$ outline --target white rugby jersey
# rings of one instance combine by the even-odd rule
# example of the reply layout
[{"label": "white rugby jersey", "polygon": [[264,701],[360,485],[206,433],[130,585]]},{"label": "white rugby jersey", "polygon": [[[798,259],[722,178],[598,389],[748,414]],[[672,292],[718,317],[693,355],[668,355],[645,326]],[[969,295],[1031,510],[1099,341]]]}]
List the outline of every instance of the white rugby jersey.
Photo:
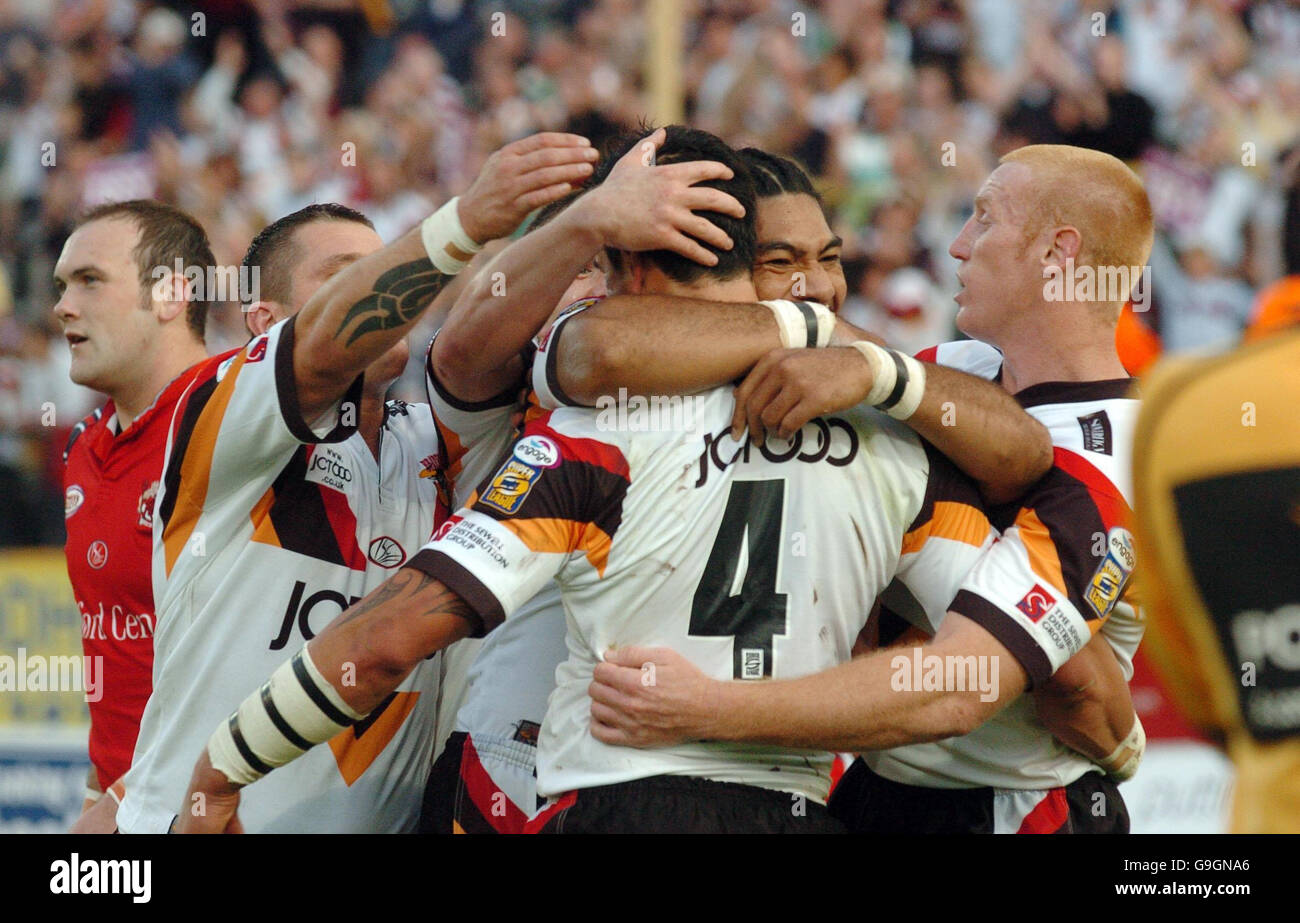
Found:
[{"label": "white rugby jersey", "polygon": [[[616,645],[670,646],[718,679],[793,678],[845,662],[879,592],[897,574],[931,617],[936,618],[993,535],[972,484],[900,424],[866,407],[808,423],[790,442],[769,439],[761,448],[730,439],[733,390],[727,386],[691,397],[676,418],[678,427],[649,431],[620,428],[616,412],[564,407],[530,420],[511,454],[411,564],[439,579],[472,605],[489,629],[517,611],[553,577],[563,593],[569,656],[560,667],[538,743],[538,792],[544,796],[650,776],[680,774],[788,791],[825,801],[832,754],[755,745],[699,743],[649,750],[606,746],[590,735],[588,684],[601,654]],[[562,327],[558,322],[543,353],[553,348]]]},{"label": "white rugby jersey", "polygon": [[[509,807],[491,801],[492,792],[468,790],[483,815],[497,820],[503,807],[505,826],[518,830],[537,807],[536,766],[537,739],[550,693],[555,687],[555,669],[566,656],[564,615],[558,587],[551,581],[521,607],[508,622],[482,639],[462,639],[446,651],[448,664],[467,658],[463,681],[451,685],[444,679],[443,699],[455,708],[451,713],[455,730],[469,734],[474,757],[494,788],[507,796]],[[483,481],[495,471],[518,435],[516,415],[535,416],[540,410],[525,398],[528,387],[526,377],[492,400],[467,404],[445,392],[426,360],[426,387],[443,445],[449,447],[448,464],[455,507],[464,505]],[[446,706],[440,713],[440,723],[449,710]]]},{"label": "white rugby jersey", "polygon": [[[1048,428],[1055,450],[1054,468],[1019,500],[989,514],[1003,535],[967,576],[950,609],[978,622],[1008,648],[1029,674],[1031,686],[1043,683],[1100,630],[1110,644],[1128,680],[1133,674],[1132,658],[1144,631],[1130,579],[1136,560],[1127,524],[1130,514],[1132,437],[1139,405],[1129,394],[1131,378],[1092,382],[1046,382],[1014,395],[1024,408]],[[1027,693],[969,735],[862,755],[879,775],[905,784],[944,788],[981,787],[1040,790],[1066,785],[1096,767],[1092,762],[1055,740],[1037,718],[1032,697]],[[963,340],[924,351],[917,356],[992,379],[1001,374],[1001,353],[987,344]]]},{"label": "white rugby jersey", "polygon": [[[147,706],[117,822],[125,832],[164,832],[181,807],[194,764],[212,730],[297,650],[349,606],[386,580],[428,537],[448,499],[439,487],[436,432],[428,406],[389,403],[381,433],[378,462],[358,432],[360,377],[336,407],[309,426],[299,413],[292,361],[294,321],[291,317],[228,358],[209,360],[211,368],[197,378],[173,420],[163,483],[154,520],[154,588],[158,614],[152,695]],[[245,790],[238,813],[249,832],[397,832],[415,829],[434,741],[439,666],[437,657],[422,662],[382,706],[338,736]]]}]

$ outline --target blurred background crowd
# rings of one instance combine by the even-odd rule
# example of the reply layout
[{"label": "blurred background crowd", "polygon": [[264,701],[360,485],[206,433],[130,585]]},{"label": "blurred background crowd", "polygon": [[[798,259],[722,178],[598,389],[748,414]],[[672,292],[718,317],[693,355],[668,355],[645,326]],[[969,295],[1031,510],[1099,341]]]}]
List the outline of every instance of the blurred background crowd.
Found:
[{"label": "blurred background crowd", "polygon": [[[52,266],[79,211],[104,201],[149,196],[176,204],[204,222],[221,265],[238,265],[253,235],[267,222],[313,201],[342,201],[365,212],[389,241],[468,184],[487,155],[502,144],[539,130],[575,130],[597,143],[646,114],[646,0],[199,0],[176,4],[113,0],[0,0],[0,497],[0,544],[62,543],[61,453],[69,428],[102,399],[67,381],[67,348],[53,315]],[[1300,6],[1296,0],[1061,0],[684,0],[684,118],[738,146],[753,145],[794,156],[816,176],[843,247],[851,320],[910,350],[952,337],[954,263],[946,251],[998,156],[1025,143],[1052,142],[1091,146],[1127,160],[1145,178],[1160,230],[1151,262],[1153,305],[1130,323],[1135,372],[1157,352],[1227,349],[1247,331],[1300,317]],[[212,308],[208,343],[214,351],[240,344],[246,336],[238,303]],[[407,397],[420,397],[418,371],[398,384]]]}]

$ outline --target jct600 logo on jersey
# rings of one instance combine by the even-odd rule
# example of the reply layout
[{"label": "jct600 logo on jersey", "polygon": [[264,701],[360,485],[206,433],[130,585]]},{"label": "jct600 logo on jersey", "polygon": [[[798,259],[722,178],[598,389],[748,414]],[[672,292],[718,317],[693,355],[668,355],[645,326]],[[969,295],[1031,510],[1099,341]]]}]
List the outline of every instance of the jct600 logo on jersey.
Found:
[{"label": "jct600 logo on jersey", "polygon": [[303,640],[311,640],[316,632],[310,621],[314,608],[323,603],[329,603],[317,619],[316,628],[322,628],[350,606],[361,600],[359,596],[346,597],[340,592],[330,589],[317,591],[304,599],[307,584],[303,581],[296,581],[277,635],[269,644],[269,650],[280,650],[286,646],[296,624]]}]

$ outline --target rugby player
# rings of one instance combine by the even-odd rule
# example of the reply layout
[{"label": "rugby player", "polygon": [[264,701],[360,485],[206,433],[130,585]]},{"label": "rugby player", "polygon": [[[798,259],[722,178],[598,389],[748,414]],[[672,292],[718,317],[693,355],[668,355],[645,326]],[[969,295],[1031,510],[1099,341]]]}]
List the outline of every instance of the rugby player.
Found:
[{"label": "rugby player", "polygon": [[1279,332],[1228,354],[1202,360],[1176,359],[1159,364],[1143,382],[1144,400],[1135,438],[1134,469],[1138,536],[1148,580],[1149,654],[1181,712],[1198,727],[1214,733],[1236,766],[1230,826],[1232,833],[1298,833],[1300,824],[1300,583],[1295,551],[1300,545],[1300,437],[1293,408],[1300,395],[1300,331]]},{"label": "rugby player", "polygon": [[[1025,147],[1006,155],[976,198],[975,211],[949,250],[960,263],[959,327],[983,342],[946,344],[927,355],[996,379],[1051,430],[1055,465],[1023,498],[992,513],[1002,537],[965,579],[933,641],[917,649],[915,658],[969,658],[999,665],[996,693],[899,683],[899,649],[879,651],[817,675],[765,684],[716,682],[677,653],[642,648],[613,651],[595,671],[591,729],[600,740],[616,745],[659,746],[690,738],[870,752],[846,774],[836,794],[835,812],[854,830],[880,832],[1127,831],[1127,815],[1115,782],[1133,772],[1145,742],[1132,708],[1102,707],[1085,690],[1119,665],[1127,679],[1142,632],[1130,580],[1136,561],[1128,530],[1131,437],[1138,403],[1127,396],[1131,382],[1115,351],[1114,327],[1127,292],[1109,301],[1050,301],[1044,282],[1048,270],[1145,265],[1152,239],[1151,209],[1139,179],[1118,160],[1097,152],[1055,145]],[[851,392],[866,393],[873,383],[856,356],[831,350],[799,354],[753,373],[737,395],[737,416],[755,425],[797,425],[806,406],[839,406],[843,399],[825,384],[862,378]],[[1067,665],[1076,679],[1046,701],[1047,714],[1066,714],[1084,730],[1061,738],[1092,761],[1051,739],[1025,689],[1046,690],[1053,675]],[[655,684],[640,684],[644,669],[654,670]],[[1113,774],[1105,779],[1092,769],[1094,760]],[[786,402],[772,414],[773,393]]]},{"label": "rugby player", "polygon": [[[361,215],[333,206],[313,206],[272,226],[255,240],[247,259],[261,266],[268,281],[247,319],[254,338],[242,351],[210,361],[177,413],[155,528],[155,578],[161,601],[156,683],[116,822],[126,832],[164,832],[171,826],[201,729],[237,702],[302,642],[405,561],[447,511],[438,487],[436,434],[427,407],[383,402],[384,392],[406,363],[405,335],[433,298],[484,242],[508,234],[536,207],[565,194],[590,173],[595,151],[576,135],[544,134],[518,141],[493,155],[468,191],[387,248]],[[433,748],[439,663],[424,662],[374,710],[356,719],[324,748],[249,804],[249,831],[370,832],[413,830]]]},{"label": "rugby player", "polygon": [[71,380],[109,395],[108,402],[73,428],[65,453],[66,557],[70,581],[81,616],[84,656],[102,658],[102,697],[88,703],[91,722],[89,745],[90,770],[83,812],[129,767],[142,713],[151,688],[155,610],[150,568],[153,504],[162,473],[167,427],[176,403],[206,357],[204,335],[208,303],[203,293],[175,271],[176,263],[201,270],[205,279],[214,260],[205,231],[192,217],[170,206],[144,199],[96,206],[80,220],[65,244],[53,274],[60,298],[53,309],[71,349]]},{"label": "rugby player", "polygon": [[[717,259],[685,231],[692,228],[724,250],[731,243],[717,227],[696,217],[692,209],[719,209],[740,218],[745,210],[730,195],[699,183],[733,175],[726,165],[706,161],[661,165],[643,162],[666,140],[661,128],[632,149],[601,183],[586,191],[546,207],[530,228],[532,247],[499,256],[483,268],[455,305],[431,346],[429,357],[430,398],[444,443],[451,449],[448,468],[458,506],[495,467],[518,434],[515,422],[527,408],[537,413],[528,393],[532,343],[539,324],[536,307],[555,294],[541,290],[578,261],[559,262],[570,238],[595,238],[594,252],[549,313],[605,295],[604,245],[634,250],[666,249],[706,263]],[[565,657],[564,619],[557,587],[550,583],[510,621],[472,650],[463,702],[454,716],[456,729],[430,775],[422,828],[429,832],[520,832],[537,805],[535,770],[536,739],[558,664]],[[471,640],[455,644],[446,654],[456,657]],[[509,280],[503,293],[492,282]]]},{"label": "rugby player", "polygon": [[[587,411],[566,408],[533,420],[497,473],[404,571],[320,635],[212,736],[190,786],[209,805],[206,817],[183,817],[183,830],[222,830],[235,818],[239,788],[334,732],[337,722],[380,701],[420,657],[467,633],[477,622],[491,628],[557,574],[570,622],[569,653],[540,736],[539,791],[545,795],[582,789],[562,822],[565,829],[835,830],[823,807],[831,755],[774,748],[687,746],[647,755],[604,747],[587,735],[587,687],[598,653],[615,637],[676,637],[689,641],[712,673],[750,677],[797,675],[845,658],[878,592],[897,573],[934,618],[992,535],[973,486],[902,426],[866,408],[812,425],[794,445],[749,447],[728,437],[733,401],[729,387],[701,395],[700,422],[686,432],[610,433]],[[753,225],[716,214],[734,246],[708,271],[669,254],[614,252],[618,288],[752,302]],[[681,131],[679,157],[735,162],[734,153],[706,133]],[[919,379],[900,399],[889,386],[880,401],[908,417],[925,395]],[[746,205],[754,194],[742,174],[721,186]],[[355,686],[337,679],[344,664],[356,665]],[[283,728],[268,720],[268,707],[286,721]],[[547,368],[544,347],[534,369]]]},{"label": "rugby player", "polygon": [[[431,828],[436,831],[519,832],[536,807],[536,742],[549,693],[554,687],[554,669],[566,654],[558,588],[551,585],[487,638],[471,670],[468,697],[457,718],[457,730],[434,771]],[[538,319],[537,306],[548,303],[558,274],[535,272],[557,254],[573,250],[578,257],[592,249],[589,233],[584,241],[581,216],[596,214],[643,225],[657,203],[673,204],[670,198],[652,186],[653,170],[634,170],[630,153],[627,162],[586,195],[592,197],[544,236],[516,244],[492,266],[514,281],[505,298],[490,296],[485,286],[472,286],[440,334],[440,344],[493,342],[504,358],[515,359],[510,338],[498,335],[503,324],[512,323],[527,331]],[[840,239],[830,230],[810,180],[794,162],[751,148],[737,153],[755,182],[757,247],[753,278],[758,297],[771,300],[807,297],[838,311],[847,290],[839,258]],[[682,364],[671,338],[653,338],[645,346],[657,354],[647,362],[626,362],[608,349],[597,363],[577,349],[558,355],[559,378],[589,392],[606,385],[610,392],[641,387],[642,368]],[[1010,426],[1021,425],[1023,432],[983,431],[986,443],[965,446],[952,439],[956,455],[978,458],[997,451],[999,439],[1021,440],[1029,450],[1020,460],[1033,459],[1034,429],[1046,433],[1003,397]],[[777,326],[769,311],[758,310],[757,321],[741,340],[716,343],[719,352],[748,348],[750,362],[781,343]],[[458,371],[473,387],[483,373],[474,373],[470,350],[460,349]],[[498,402],[510,403],[521,387],[515,377]],[[647,195],[643,203],[629,186],[628,179],[641,180]],[[594,381],[564,372],[574,362]],[[1026,485],[1009,480],[996,488],[1015,491]],[[577,300],[572,289],[560,298],[561,307]],[[1017,469],[1002,467],[1000,477],[1015,478]],[[476,472],[466,483],[476,487],[485,472]],[[650,137],[656,148],[663,138],[662,128]],[[935,428],[942,401],[933,401]],[[616,247],[616,234],[610,233],[604,245]],[[497,434],[505,433],[504,416],[499,416]],[[469,496],[467,491],[457,493],[458,504]],[[609,335],[600,346],[622,339]],[[435,366],[442,347],[434,344]]]}]

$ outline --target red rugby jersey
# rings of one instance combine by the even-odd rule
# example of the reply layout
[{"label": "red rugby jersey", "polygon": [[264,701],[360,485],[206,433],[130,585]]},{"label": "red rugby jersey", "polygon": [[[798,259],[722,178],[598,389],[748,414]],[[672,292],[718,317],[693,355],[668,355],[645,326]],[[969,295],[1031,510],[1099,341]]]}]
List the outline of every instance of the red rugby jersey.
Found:
[{"label": "red rugby jersey", "polygon": [[154,609],[151,576],[152,507],[162,473],[168,429],[177,402],[202,362],[175,378],[125,432],[116,435],[115,407],[112,401],[75,426],[64,454],[65,515],[67,532],[65,553],[70,581],[81,614],[84,655],[102,657],[100,700],[88,703],[91,720],[89,755],[103,790],[129,769],[143,711],[152,684]]}]

